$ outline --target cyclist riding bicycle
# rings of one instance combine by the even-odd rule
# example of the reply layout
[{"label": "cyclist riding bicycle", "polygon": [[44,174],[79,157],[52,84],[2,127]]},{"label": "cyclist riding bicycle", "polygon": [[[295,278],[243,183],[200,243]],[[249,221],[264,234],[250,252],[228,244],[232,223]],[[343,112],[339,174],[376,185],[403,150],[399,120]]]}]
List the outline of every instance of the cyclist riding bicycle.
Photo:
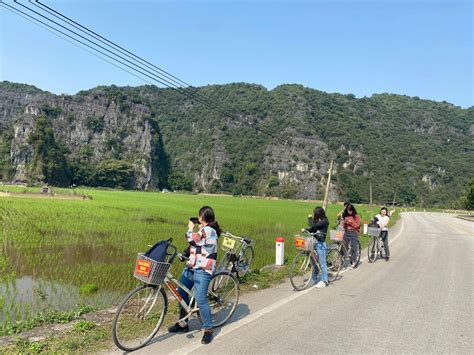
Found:
[{"label": "cyclist riding bicycle", "polygon": [[325,288],[328,284],[328,277],[326,259],[326,255],[327,247],[325,241],[329,222],[326,216],[324,209],[321,207],[315,207],[313,216],[309,215],[308,222],[310,227],[302,230],[306,230],[311,233],[318,233],[314,236],[317,240],[314,247],[318,256],[319,262],[321,266],[321,271],[320,280],[321,281],[317,282],[317,276],[318,268],[313,268],[312,280],[317,285],[314,287],[321,288]]},{"label": "cyclist riding bicycle", "polygon": [[[221,231],[215,217],[213,209],[208,206],[203,206],[199,211],[198,217],[199,225],[198,231],[194,233],[195,223],[190,220],[188,224],[188,230],[185,236],[190,246],[190,253],[188,261],[182,273],[179,281],[190,290],[194,287],[195,293],[195,299],[199,307],[201,317],[203,321],[204,334],[201,343],[207,344],[212,341],[213,328],[211,312],[207,299],[207,293],[208,287],[216,268],[218,237]],[[172,333],[189,331],[189,327],[187,323],[184,325],[177,323],[167,329]],[[189,295],[180,288],[178,290],[185,302],[189,304]],[[186,316],[185,311],[180,306],[180,320]]]}]

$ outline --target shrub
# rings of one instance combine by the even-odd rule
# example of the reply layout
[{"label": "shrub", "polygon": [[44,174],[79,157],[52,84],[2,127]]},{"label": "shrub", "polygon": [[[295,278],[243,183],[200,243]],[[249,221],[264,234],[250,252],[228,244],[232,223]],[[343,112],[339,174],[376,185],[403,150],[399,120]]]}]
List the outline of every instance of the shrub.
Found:
[{"label": "shrub", "polygon": [[80,293],[84,295],[90,295],[96,293],[98,290],[98,286],[94,284],[85,284],[80,287]]}]

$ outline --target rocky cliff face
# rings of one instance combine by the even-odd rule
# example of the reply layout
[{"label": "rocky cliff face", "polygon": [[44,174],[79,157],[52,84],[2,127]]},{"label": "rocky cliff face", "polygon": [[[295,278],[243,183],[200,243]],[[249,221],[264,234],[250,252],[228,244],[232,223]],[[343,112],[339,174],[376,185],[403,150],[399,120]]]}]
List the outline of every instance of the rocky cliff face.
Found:
[{"label": "rocky cliff face", "polygon": [[[210,98],[237,115],[231,117],[221,114],[197,101],[184,97],[175,91],[148,86],[132,88],[100,87],[73,95],[54,95],[31,86],[2,82],[0,86],[0,175],[4,180],[31,179],[29,173],[34,151],[29,139],[35,128],[35,118],[46,115],[54,132],[54,139],[67,147],[66,159],[73,160],[86,155],[93,167],[109,159],[124,160],[134,165],[134,187],[141,189],[170,187],[173,181],[187,179],[193,188],[205,191],[268,195],[303,198],[323,198],[329,161],[335,159],[331,198],[367,202],[369,181],[373,184],[374,199],[382,201],[392,200],[395,193],[404,203],[413,203],[420,198],[433,202],[455,198],[453,191],[460,191],[465,181],[474,174],[472,163],[474,156],[473,146],[474,108],[463,110],[447,103],[440,103],[397,95],[383,94],[357,100],[353,95],[329,94],[295,85],[283,85],[270,91],[258,85],[234,84],[196,88],[197,92]],[[254,128],[262,123],[274,134],[270,137]]]},{"label": "rocky cliff face", "polygon": [[84,147],[89,147],[92,152],[91,159],[94,165],[107,158],[119,158],[133,162],[138,172],[136,179],[136,186],[141,189],[156,186],[155,166],[153,153],[160,148],[155,145],[160,141],[159,132],[150,121],[150,108],[142,104],[136,104],[128,100],[120,102],[100,91],[83,95],[68,96],[64,95],[58,96],[43,91],[25,92],[21,86],[13,90],[0,90],[0,111],[2,115],[2,130],[10,130],[14,133],[11,145],[11,160],[15,169],[13,179],[27,180],[27,172],[26,167],[31,160],[32,150],[27,139],[33,130],[35,122],[34,118],[39,115],[45,115],[51,120],[56,140],[65,143],[71,156],[77,156]]}]

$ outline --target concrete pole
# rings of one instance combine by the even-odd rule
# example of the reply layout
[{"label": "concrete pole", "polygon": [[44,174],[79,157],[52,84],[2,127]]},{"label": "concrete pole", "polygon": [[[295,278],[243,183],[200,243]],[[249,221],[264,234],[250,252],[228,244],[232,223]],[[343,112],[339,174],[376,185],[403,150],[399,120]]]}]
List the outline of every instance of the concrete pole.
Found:
[{"label": "concrete pole", "polygon": [[327,210],[328,199],[329,193],[330,185],[332,174],[333,164],[333,160],[331,160],[328,174],[328,178],[326,186],[324,198],[323,204],[323,208],[326,212]]},{"label": "concrete pole", "polygon": [[372,196],[372,186],[371,181],[369,185],[370,197],[370,205],[374,204],[373,203]]}]

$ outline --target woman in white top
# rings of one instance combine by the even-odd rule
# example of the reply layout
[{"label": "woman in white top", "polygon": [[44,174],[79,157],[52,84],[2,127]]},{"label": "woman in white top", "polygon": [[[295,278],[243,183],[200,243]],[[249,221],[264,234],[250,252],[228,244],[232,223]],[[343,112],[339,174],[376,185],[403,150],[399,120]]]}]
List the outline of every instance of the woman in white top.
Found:
[{"label": "woman in white top", "polygon": [[390,256],[388,238],[388,226],[389,220],[388,211],[386,207],[382,207],[380,211],[380,214],[376,215],[377,220],[378,219],[377,223],[381,229],[381,233],[382,239],[384,243],[384,247],[386,255],[386,261],[389,261]]}]

